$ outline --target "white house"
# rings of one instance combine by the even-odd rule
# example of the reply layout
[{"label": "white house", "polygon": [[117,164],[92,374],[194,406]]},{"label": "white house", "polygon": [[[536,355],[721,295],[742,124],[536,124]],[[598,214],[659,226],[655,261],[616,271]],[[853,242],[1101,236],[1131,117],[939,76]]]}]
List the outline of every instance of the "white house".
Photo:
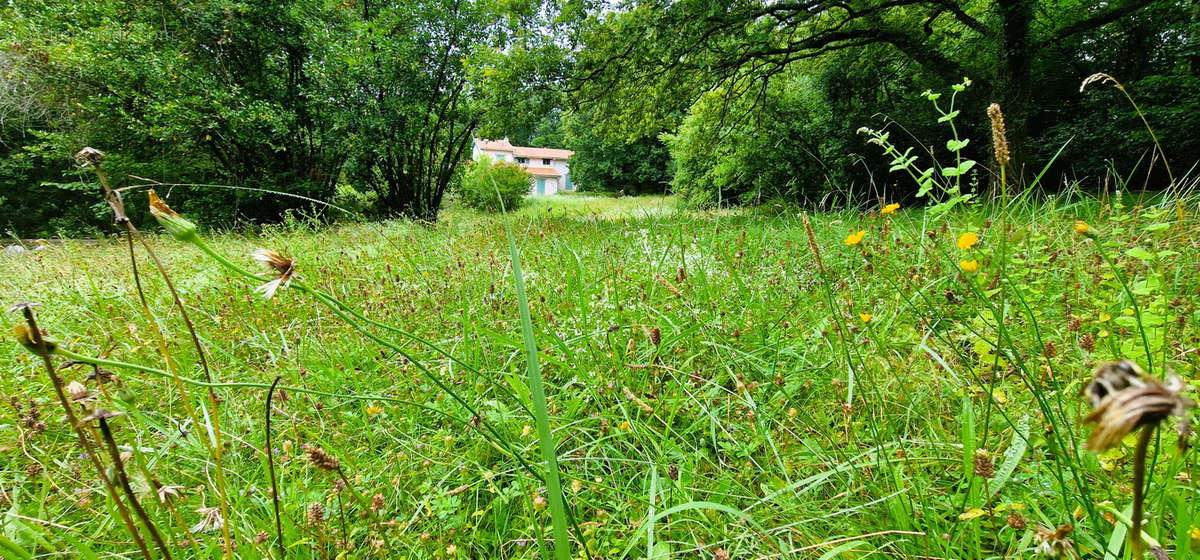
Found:
[{"label": "white house", "polygon": [[530,194],[553,194],[561,191],[568,192],[577,190],[570,180],[568,158],[573,154],[572,150],[513,146],[506,138],[502,140],[487,140],[475,139],[472,154],[473,159],[485,154],[495,161],[505,161],[522,165],[532,176]]}]

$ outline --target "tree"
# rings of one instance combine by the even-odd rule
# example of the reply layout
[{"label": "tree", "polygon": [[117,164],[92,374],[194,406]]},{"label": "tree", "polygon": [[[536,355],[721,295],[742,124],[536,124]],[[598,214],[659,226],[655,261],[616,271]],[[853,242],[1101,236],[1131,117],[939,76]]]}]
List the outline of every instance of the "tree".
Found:
[{"label": "tree", "polygon": [[566,114],[563,124],[567,146],[575,152],[570,161],[572,181],[586,191],[624,192],[630,194],[664,194],[669,188],[671,173],[671,160],[669,151],[661,139],[656,136],[646,136],[633,140],[608,137],[598,132],[599,123],[595,120],[595,111],[584,111]]},{"label": "tree", "polygon": [[883,44],[911,60],[947,85],[971,76],[986,99],[1003,105],[1015,158],[1021,162],[1028,138],[1034,86],[1032,69],[1038,56],[1048,53],[1052,47],[1146,9],[1153,0],[1126,0],[1094,6],[1046,0],[998,0],[992,3],[951,0],[870,0],[842,1],[686,0],[668,3],[658,0],[633,0],[617,10],[596,11],[579,24],[582,48],[571,89],[579,103],[598,105],[612,132],[635,136],[640,129],[662,127],[661,120],[695,102],[702,93],[720,85],[732,97],[763,95],[771,78],[798,62],[839,51]]}]

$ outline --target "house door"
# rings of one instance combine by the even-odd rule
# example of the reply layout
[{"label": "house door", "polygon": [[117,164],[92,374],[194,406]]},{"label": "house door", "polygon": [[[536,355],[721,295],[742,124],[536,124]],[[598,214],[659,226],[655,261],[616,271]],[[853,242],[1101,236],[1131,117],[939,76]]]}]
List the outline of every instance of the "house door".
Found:
[{"label": "house door", "polygon": [[537,194],[545,194],[546,179],[539,178],[537,181]]},{"label": "house door", "polygon": [[570,191],[574,190],[569,175],[565,175],[564,178],[564,187],[566,191]]}]

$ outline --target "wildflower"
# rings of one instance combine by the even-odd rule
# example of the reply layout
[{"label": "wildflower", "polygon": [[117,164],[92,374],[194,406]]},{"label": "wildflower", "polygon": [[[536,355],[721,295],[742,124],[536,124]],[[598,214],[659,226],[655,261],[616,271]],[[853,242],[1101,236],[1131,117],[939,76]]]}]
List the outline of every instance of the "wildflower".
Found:
[{"label": "wildflower", "polygon": [[201,515],[201,520],[190,528],[190,532],[195,533],[220,530],[224,524],[219,507],[201,507],[194,511]]},{"label": "wildflower", "polygon": [[539,495],[534,497],[532,504],[534,510],[542,511],[548,507],[548,501],[543,495]]},{"label": "wildflower", "polygon": [[1055,558],[1074,558],[1075,554],[1069,535],[1073,530],[1073,526],[1065,523],[1056,529],[1040,526],[1034,532],[1035,539],[1038,543],[1036,553],[1040,555]]},{"label": "wildflower", "polygon": [[883,215],[887,215],[894,214],[901,206],[897,203],[892,203],[883,207],[879,212]]},{"label": "wildflower", "polygon": [[858,232],[850,234],[845,238],[844,243],[847,246],[855,246],[861,243],[866,233],[865,231],[858,231]]},{"label": "wildflower", "polygon": [[967,232],[962,234],[957,238],[956,245],[960,250],[967,250],[978,244],[979,238],[977,234],[973,232]]},{"label": "wildflower", "polygon": [[1088,451],[1101,452],[1117,447],[1126,435],[1143,426],[1153,425],[1171,416],[1180,417],[1180,435],[1187,434],[1189,423],[1188,410],[1195,406],[1194,402],[1180,395],[1187,386],[1179,376],[1173,375],[1165,384],[1153,377],[1147,375],[1133,362],[1123,360],[1102,364],[1095,369],[1093,381],[1089,383],[1085,390],[1094,407],[1093,411],[1084,419],[1084,423],[1097,424],[1084,446]]},{"label": "wildflower", "polygon": [[[13,334],[17,341],[28,350],[39,355],[41,351],[39,346],[32,335],[32,331],[24,324],[16,324],[13,328]],[[55,341],[46,337],[44,330],[41,334],[40,339],[45,346],[48,353],[52,354],[56,352],[59,344]]]},{"label": "wildflower", "polygon": [[446,547],[446,554],[450,556],[454,556],[457,552],[457,548],[455,544],[451,544]]},{"label": "wildflower", "polygon": [[272,279],[254,290],[269,299],[274,296],[279,287],[289,285],[294,273],[295,261],[282,255],[276,251],[260,248],[253,253],[254,260],[258,262],[276,276]]},{"label": "wildflower", "polygon": [[1088,223],[1084,221],[1080,220],[1081,221],[1075,221],[1073,225],[1074,232],[1078,234],[1085,235],[1090,234],[1090,227]]},{"label": "wildflower", "polygon": [[959,267],[965,272],[970,273],[974,273],[978,271],[980,266],[978,260],[973,259],[971,260],[964,260],[959,262]]},{"label": "wildflower", "polygon": [[195,224],[187,220],[174,211],[156,195],[154,190],[148,191],[149,209],[152,215],[166,231],[181,241],[190,242],[195,241],[197,229]]},{"label": "wildflower", "polygon": [[366,414],[373,416],[382,413],[383,409],[380,405],[371,405],[366,408]]},{"label": "wildflower", "polygon": [[864,323],[868,323],[869,322],[873,319],[873,315],[868,313],[860,313],[859,316],[860,320]]}]

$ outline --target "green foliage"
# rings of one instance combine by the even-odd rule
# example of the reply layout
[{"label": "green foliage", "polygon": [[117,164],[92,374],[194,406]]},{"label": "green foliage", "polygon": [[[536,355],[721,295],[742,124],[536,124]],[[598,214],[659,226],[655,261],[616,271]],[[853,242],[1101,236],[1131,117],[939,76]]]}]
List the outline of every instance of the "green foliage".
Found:
[{"label": "green foliage", "polygon": [[484,154],[472,162],[465,171],[457,189],[458,198],[464,206],[478,210],[490,212],[499,212],[502,208],[506,210],[514,210],[522,205],[525,195],[529,193],[531,177],[523,167],[515,163],[499,161],[494,162]]},{"label": "green foliage", "polygon": [[[84,360],[109,359],[112,384],[89,378],[91,367],[65,364],[73,356],[52,356],[66,380],[82,382],[97,401],[85,403],[126,413],[111,424],[153,522],[190,559],[189,531],[215,503],[212,458],[184,405],[205,403],[212,388],[224,437],[236,556],[262,557],[276,545],[262,433],[265,389],[277,374],[272,441],[288,558],[503,558],[534,555],[566,517],[572,557],[711,557],[724,542],[732,558],[841,558],[876,550],[879,557],[1036,558],[1038,528],[1072,524],[1069,541],[1081,559],[1122,548],[1133,448],[1127,443],[1097,455],[1081,449],[1092,428],[1079,422],[1091,407],[1080,394],[1094,364],[1123,356],[1162,376],[1169,368],[1195,380],[1195,360],[1186,343],[1200,332],[1200,315],[1189,298],[1200,279],[1197,199],[1055,197],[1000,205],[960,205],[942,216],[946,231],[931,227],[920,209],[810,214],[820,269],[795,213],[684,212],[665,197],[545,197],[510,218],[520,264],[514,267],[502,219],[455,208],[434,228],[399,220],[321,228],[264,228],[260,236],[217,236],[210,249],[248,266],[255,247],[279,248],[295,259],[298,272],[270,301],[251,294],[266,278],[242,271],[246,284],[167,237],[151,241],[190,310],[215,376],[211,387],[193,366],[198,359],[177,314],[129,312],[140,307],[123,241],[52,244],[35,255],[5,256],[0,293],[26,294],[38,307],[41,327]],[[25,445],[5,451],[0,483],[7,495],[0,550],[16,557],[129,555],[135,548],[71,438],[39,359],[17,343],[0,344],[0,391],[13,401],[3,427]],[[1200,451],[1174,446],[1174,434],[1163,433],[1147,482],[1146,533],[1173,551],[1187,551],[1200,513],[1188,476]],[[339,460],[348,483],[304,457],[302,444],[318,445]],[[151,310],[171,309],[171,295],[153,274],[140,275]],[[192,530],[198,549],[220,556],[221,532]],[[153,331],[158,324],[177,365],[182,385],[167,370]],[[181,495],[160,503],[152,492],[155,481]],[[562,490],[543,479],[554,455]],[[324,523],[306,523],[312,503],[324,508]],[[20,315],[0,314],[0,328],[10,332]],[[979,241],[964,249],[955,238],[971,230]],[[73,270],[77,281],[56,281],[53,271]],[[863,231],[857,246],[845,246],[846,233]],[[1090,223],[1087,235],[1074,233],[1073,221]]]},{"label": "green foliage", "polygon": [[812,203],[835,191],[841,174],[830,169],[829,163],[850,164],[836,152],[844,147],[830,128],[828,104],[811,78],[796,77],[772,83],[761,100],[752,101],[725,90],[712,91],[694,104],[676,133],[663,135],[675,164],[672,189],[692,204],[701,206],[736,203],[754,204],[778,200]]},{"label": "green foliage", "polygon": [[955,106],[956,97],[971,84],[968,78],[961,83],[953,86],[947,109],[943,110],[938,102],[942,94],[926,91],[923,95],[933,106],[939,115],[937,123],[945,123],[950,127],[951,137],[945,144],[946,151],[953,157],[939,169],[936,160],[933,166],[926,167],[918,163],[919,156],[912,153],[914,148],[909,147],[902,152],[889,140],[890,133],[863,127],[858,130],[869,137],[868,142],[879,145],[892,160],[888,172],[906,172],[919,187],[915,195],[918,199],[932,194],[931,198],[936,204],[929,209],[933,216],[938,216],[971,199],[975,194],[963,192],[963,179],[976,165],[976,161],[963,157],[963,151],[969,144],[969,139],[960,138],[954,119],[961,113]]},{"label": "green foliage", "polygon": [[570,161],[571,181],[585,191],[612,192],[624,192],[628,194],[642,194],[663,193],[667,190],[671,172],[671,157],[662,140],[655,137],[644,137],[633,140],[606,136],[598,131],[599,124],[595,119],[596,111],[583,111],[566,114],[563,125],[568,148],[575,152]]}]

